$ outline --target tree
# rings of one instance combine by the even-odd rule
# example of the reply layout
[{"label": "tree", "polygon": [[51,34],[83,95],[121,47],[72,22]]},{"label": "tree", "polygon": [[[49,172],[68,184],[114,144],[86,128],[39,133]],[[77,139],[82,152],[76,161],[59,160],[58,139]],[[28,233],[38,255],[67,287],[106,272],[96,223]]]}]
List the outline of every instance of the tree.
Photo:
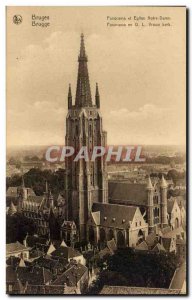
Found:
[{"label": "tree", "polygon": [[6,223],[6,242],[8,243],[12,243],[18,241],[22,243],[27,234],[32,235],[35,233],[36,233],[36,226],[32,219],[30,220],[22,215],[17,213],[18,214],[16,214],[12,216],[7,216]]},{"label": "tree", "polygon": [[130,248],[127,248],[116,251],[114,255],[108,257],[103,263],[106,267],[104,269],[102,265],[100,269],[101,272],[98,278],[90,292],[94,294],[105,285],[121,285],[132,286],[149,287],[164,288],[168,288],[172,277],[176,268],[178,265],[178,261],[175,254],[169,253],[142,252],[134,251],[135,250]]}]

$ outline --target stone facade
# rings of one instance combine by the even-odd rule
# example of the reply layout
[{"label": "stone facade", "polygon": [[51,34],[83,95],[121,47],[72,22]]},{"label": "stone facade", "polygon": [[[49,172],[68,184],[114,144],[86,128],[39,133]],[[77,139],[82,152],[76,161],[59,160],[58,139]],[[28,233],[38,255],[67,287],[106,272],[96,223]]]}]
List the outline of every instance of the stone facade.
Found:
[{"label": "stone facade", "polygon": [[[100,99],[98,85],[96,87],[95,104],[93,104],[91,94],[87,64],[88,59],[85,52],[84,39],[82,34],[81,41],[80,54],[78,60],[79,64],[76,94],[75,105],[72,104],[72,99],[71,88],[69,85],[68,102],[68,112],[66,120],[66,133],[65,142],[66,146],[72,146],[77,152],[84,147],[88,148],[89,155],[91,155],[94,147],[99,145],[105,147],[106,145],[106,132],[103,131],[102,120],[100,109]],[[106,164],[102,157],[92,161],[87,162],[83,159],[76,161],[71,157],[66,159],[65,193],[68,206],[68,213],[67,217],[69,221],[74,221],[78,227],[79,239],[84,241],[86,238],[86,224],[90,215],[91,209],[94,202],[99,202],[106,203],[108,200],[108,189],[106,168]]]}]

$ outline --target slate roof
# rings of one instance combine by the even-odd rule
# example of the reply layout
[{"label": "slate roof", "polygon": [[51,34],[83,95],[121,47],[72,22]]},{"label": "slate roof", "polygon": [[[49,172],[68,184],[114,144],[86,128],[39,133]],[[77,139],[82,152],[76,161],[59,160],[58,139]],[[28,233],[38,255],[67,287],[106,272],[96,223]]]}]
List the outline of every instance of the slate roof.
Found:
[{"label": "slate roof", "polygon": [[100,212],[100,220],[98,221],[99,225],[109,227],[113,227],[120,228],[124,229],[129,227],[130,225],[129,221],[133,221],[136,211],[139,208],[132,206],[127,206],[114,204],[94,203],[92,207],[92,211],[95,212]]},{"label": "slate roof", "polygon": [[44,198],[44,196],[40,196],[32,195],[30,197],[29,195],[26,201],[29,202],[35,203],[40,205]]},{"label": "slate roof", "polygon": [[159,243],[158,242],[152,250],[152,251],[156,252],[165,251],[165,248],[163,247],[164,246]]},{"label": "slate roof", "polygon": [[12,266],[8,266],[7,268],[6,266],[6,283],[11,284],[12,286],[12,291],[7,291],[8,294],[22,294],[24,291],[24,287],[21,282],[17,277],[17,275],[14,268]]},{"label": "slate roof", "polygon": [[51,285],[27,285],[26,294],[35,295],[60,295],[64,294],[64,286],[62,285],[55,286]]},{"label": "slate roof", "polygon": [[65,283],[69,286],[76,286],[77,283],[88,270],[87,267],[83,266],[84,265],[77,263],[79,264],[72,264],[69,268],[68,270],[67,270],[56,279],[53,283],[53,285],[64,285]]},{"label": "slate roof", "polygon": [[186,280],[186,262],[185,262],[177,269],[176,270],[171,281],[169,288],[172,289],[181,289],[183,285],[185,280]]},{"label": "slate roof", "polygon": [[30,248],[26,247],[17,241],[18,242],[7,244],[6,245],[6,253],[7,255],[13,253],[18,252],[22,251],[21,252],[25,250],[30,250],[28,249]]},{"label": "slate roof", "polygon": [[181,236],[182,235],[180,234],[185,232],[181,226],[173,230],[171,230],[169,231],[164,233],[163,236],[163,237],[168,238],[176,238],[178,234],[179,235]]},{"label": "slate roof", "polygon": [[161,227],[161,232],[163,235],[173,230],[172,229],[171,227],[167,225],[166,227],[162,228]]},{"label": "slate roof", "polygon": [[62,285],[47,285],[49,286],[41,285],[36,286],[32,285],[28,285],[27,287],[26,294],[36,294],[40,295],[44,294],[47,295],[58,295],[67,294],[65,295],[74,294],[79,294],[78,291],[79,290],[75,287],[70,287]]},{"label": "slate roof", "polygon": [[17,275],[13,266],[7,266],[6,269],[6,282],[16,282],[17,280]]},{"label": "slate roof", "polygon": [[9,187],[6,192],[6,196],[9,197],[17,197],[18,196],[17,191],[18,187]]},{"label": "slate roof", "polygon": [[127,204],[140,206],[141,205],[147,205],[147,193],[146,189],[147,185],[148,184],[132,183],[114,181],[109,181],[108,187],[109,191],[109,200],[115,202],[121,201],[125,201]]},{"label": "slate roof", "polygon": [[68,260],[69,259],[71,259],[75,257],[83,255],[79,252],[79,251],[71,247],[66,247],[60,246],[60,247],[56,249],[56,250],[51,253],[51,256],[55,257],[64,258]]},{"label": "slate roof", "polygon": [[99,251],[98,256],[99,254],[100,259],[104,259],[103,258],[108,256],[111,255],[111,252],[108,247],[105,248]]},{"label": "slate roof", "polygon": [[63,261],[62,263],[58,260],[57,260],[50,258],[41,257],[37,259],[34,262],[35,265],[41,267],[43,267],[50,270],[57,268],[55,269],[63,269],[64,267],[67,263],[66,261],[66,264],[63,264]]},{"label": "slate roof", "polygon": [[142,242],[134,248],[137,250],[142,250],[147,251],[148,250],[148,246],[146,242],[147,241],[142,241]]},{"label": "slate roof", "polygon": [[156,234],[154,233],[150,233],[146,238],[146,242],[148,246],[152,247],[155,243],[157,240]]},{"label": "slate roof", "polygon": [[176,199],[172,197],[171,198],[167,200],[167,209],[168,213],[171,213],[173,209]]},{"label": "slate roof", "polygon": [[18,275],[19,280],[23,283],[24,283],[28,282],[29,284],[38,285],[45,284],[51,281],[52,277],[52,274],[47,269],[35,266],[36,267],[18,267],[16,271],[16,272]]},{"label": "slate roof", "polygon": [[163,237],[162,240],[163,247],[164,247],[166,251],[170,251],[171,241],[172,243],[172,238]]},{"label": "slate roof", "polygon": [[156,288],[140,287],[136,287],[118,286],[109,286],[105,285],[99,294],[108,295],[163,295],[176,294],[174,295],[180,294],[180,290],[176,289],[170,289]]},{"label": "slate roof", "polygon": [[107,241],[107,246],[112,254],[115,253],[113,252],[117,250],[117,246],[115,240],[116,239],[111,239],[113,240]]},{"label": "slate roof", "polygon": [[8,209],[8,214],[11,215],[15,214],[17,212],[17,208],[16,207],[11,200],[11,203]]}]

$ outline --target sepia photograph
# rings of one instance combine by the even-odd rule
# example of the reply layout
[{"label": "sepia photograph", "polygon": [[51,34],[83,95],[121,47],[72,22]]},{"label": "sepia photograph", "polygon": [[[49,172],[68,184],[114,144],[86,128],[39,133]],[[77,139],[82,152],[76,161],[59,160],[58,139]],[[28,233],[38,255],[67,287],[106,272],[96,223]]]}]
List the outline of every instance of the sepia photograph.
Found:
[{"label": "sepia photograph", "polygon": [[91,295],[104,296],[122,295],[159,296],[172,295],[183,296],[188,294],[187,219],[188,209],[186,145],[187,103],[187,27],[187,10],[185,6],[94,6],[90,7],[38,6],[6,6],[6,240],[6,293],[10,295]]}]

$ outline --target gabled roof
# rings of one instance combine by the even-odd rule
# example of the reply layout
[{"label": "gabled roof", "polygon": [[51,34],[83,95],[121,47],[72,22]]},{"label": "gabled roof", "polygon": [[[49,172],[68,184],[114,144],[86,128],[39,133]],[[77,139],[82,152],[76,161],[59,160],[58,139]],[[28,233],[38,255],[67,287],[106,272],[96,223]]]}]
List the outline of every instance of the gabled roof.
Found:
[{"label": "gabled roof", "polygon": [[176,204],[176,199],[175,199],[171,197],[171,198],[167,200],[167,212],[170,213],[172,212],[175,202]]},{"label": "gabled roof", "polygon": [[34,203],[40,205],[44,198],[44,196],[40,196],[32,195],[30,197],[29,195],[26,201]]},{"label": "gabled roof", "polygon": [[16,213],[17,212],[17,208],[15,206],[11,200],[10,208],[9,206],[8,213],[10,216]]},{"label": "gabled roof", "polygon": [[172,240],[172,238],[163,237],[162,240],[163,247],[164,247],[166,251],[170,251],[171,244]]},{"label": "gabled roof", "polygon": [[112,254],[115,253],[113,252],[117,250],[117,246],[115,240],[116,239],[111,239],[113,240],[107,241],[107,246]]},{"label": "gabled roof", "polygon": [[114,204],[94,203],[92,207],[92,212],[100,212],[100,220],[99,224],[102,226],[110,227],[127,228],[130,226],[130,222],[134,221],[133,220],[138,207],[131,206],[127,206]]},{"label": "gabled roof", "polygon": [[150,245],[150,247],[154,245],[157,239],[156,237],[156,233],[150,233],[146,238],[146,242],[149,247]]},{"label": "gabled roof", "polygon": [[25,267],[27,268],[19,267],[17,268],[16,272],[18,275],[19,280],[23,283],[29,282],[27,283],[37,285],[45,284],[50,282],[52,278],[52,274],[47,269],[35,266],[36,267],[30,268],[32,267]]},{"label": "gabled roof", "polygon": [[175,198],[180,208],[183,207],[186,209],[186,200],[184,196],[180,195],[181,196],[172,197]]},{"label": "gabled roof", "polygon": [[56,250],[51,253],[51,256],[54,257],[64,258],[68,260],[69,259],[73,259],[71,258],[77,257],[82,255],[79,251],[71,247],[66,247],[60,246],[60,247],[56,249]]},{"label": "gabled roof", "polygon": [[142,250],[147,251],[148,250],[148,246],[146,242],[147,241],[142,241],[142,242],[134,248],[137,250]]},{"label": "gabled roof", "polygon": [[146,190],[147,184],[132,183],[113,181],[109,181],[109,186],[108,184],[109,192],[109,197],[110,201],[112,200],[113,202],[124,201],[131,205],[147,205],[147,192]]},{"label": "gabled roof", "polygon": [[10,187],[7,189],[6,196],[9,197],[17,197],[18,196],[17,191],[18,188],[16,187]]},{"label": "gabled roof", "polygon": [[165,248],[163,247],[164,246],[159,243],[158,242],[152,250],[152,251],[156,252],[165,251]]},{"label": "gabled roof", "polygon": [[179,235],[181,236],[182,233],[186,233],[185,232],[184,230],[181,226],[173,230],[171,230],[167,232],[163,233],[163,237],[168,238],[175,238]]},{"label": "gabled roof", "polygon": [[51,243],[47,251],[47,254],[52,254],[56,249],[52,243]]},{"label": "gabled roof", "polygon": [[19,263],[19,267],[26,267],[24,260],[21,258]]},{"label": "gabled roof", "polygon": [[77,263],[79,264],[71,264],[68,270],[67,270],[56,279],[53,283],[53,285],[64,285],[65,283],[69,286],[76,286],[76,285],[80,279],[81,279],[85,272],[87,272],[87,267],[83,266],[84,265]]},{"label": "gabled roof", "polygon": [[64,240],[63,239],[60,246],[63,247],[67,247],[67,246]]},{"label": "gabled roof", "polygon": [[25,250],[30,250],[28,249],[30,248],[26,247],[17,241],[18,242],[7,244],[6,245],[6,253],[7,255],[13,253],[18,252],[22,251],[21,252]]},{"label": "gabled roof", "polygon": [[100,211],[95,211],[97,212],[91,212],[92,217],[94,221],[95,225],[100,225]]},{"label": "gabled roof", "polygon": [[105,249],[100,250],[98,254],[100,259],[104,259],[103,258],[111,255],[112,254],[108,247],[103,248]]},{"label": "gabled roof", "polygon": [[43,267],[47,269],[51,270],[55,268],[59,268],[60,269],[64,268],[67,263],[67,261],[65,265],[62,261],[62,263],[58,260],[52,259],[51,257],[49,258],[44,257],[40,257],[34,261],[34,263],[36,266]]},{"label": "gabled roof", "polygon": [[162,228],[161,227],[161,232],[163,235],[171,231],[172,230],[170,226],[167,225],[166,227]]}]

